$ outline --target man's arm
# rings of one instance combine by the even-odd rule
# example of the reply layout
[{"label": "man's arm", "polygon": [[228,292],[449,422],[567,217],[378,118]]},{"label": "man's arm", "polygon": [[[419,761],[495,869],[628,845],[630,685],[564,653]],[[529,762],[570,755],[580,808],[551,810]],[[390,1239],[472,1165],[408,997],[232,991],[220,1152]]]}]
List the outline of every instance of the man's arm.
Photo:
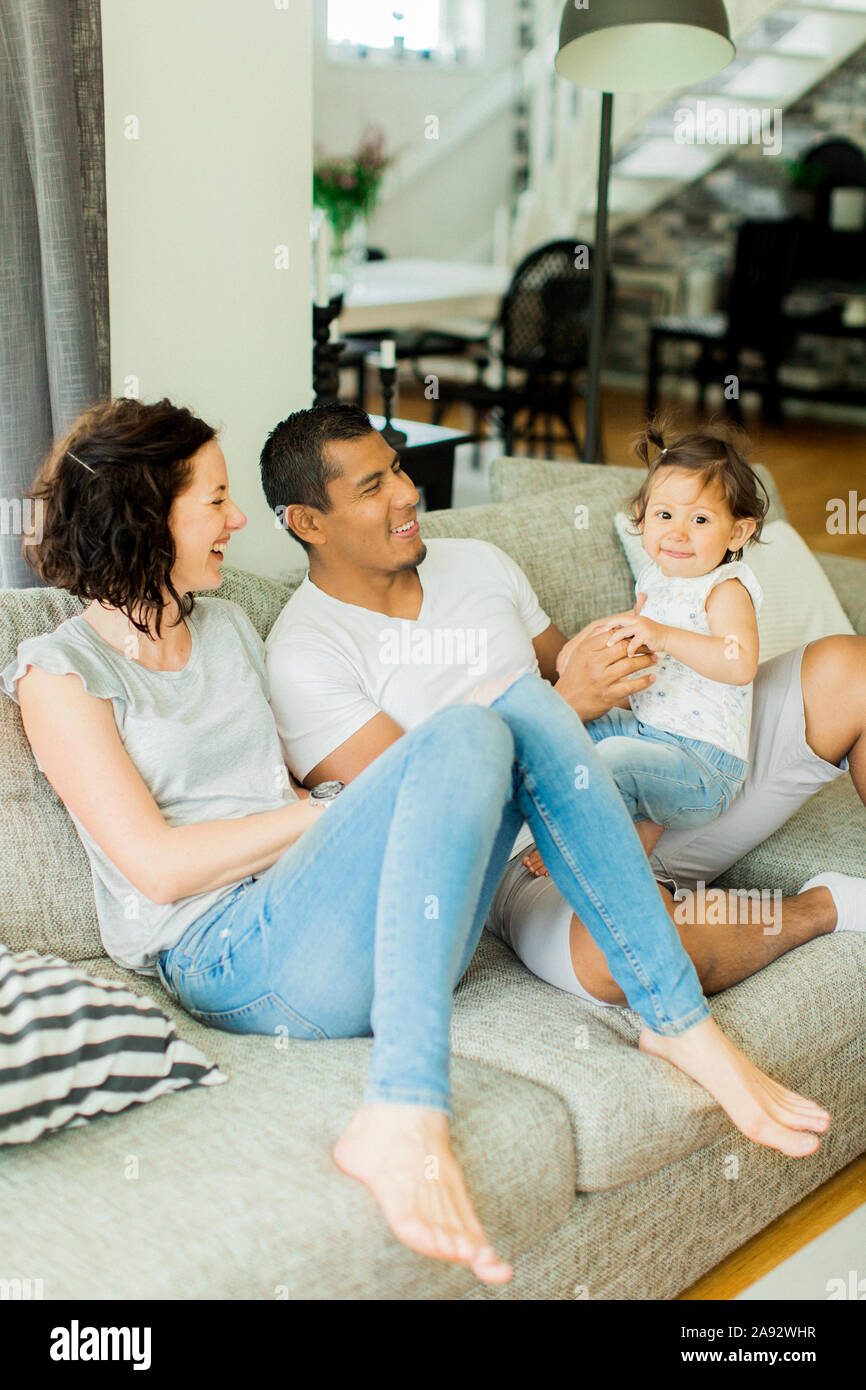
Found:
[{"label": "man's arm", "polygon": [[311,789],[322,781],[337,780],[349,783],[382,753],[406,732],[384,712],[380,712],[312,769],[304,780],[304,786]]}]

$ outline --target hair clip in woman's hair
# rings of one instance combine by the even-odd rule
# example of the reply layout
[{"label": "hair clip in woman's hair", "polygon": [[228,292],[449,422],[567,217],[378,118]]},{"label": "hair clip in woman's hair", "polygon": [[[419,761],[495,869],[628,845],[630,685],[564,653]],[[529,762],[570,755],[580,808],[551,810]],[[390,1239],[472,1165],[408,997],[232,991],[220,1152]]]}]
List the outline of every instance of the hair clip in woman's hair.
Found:
[{"label": "hair clip in woman's hair", "polygon": [[668,451],[667,447],[663,447],[658,455],[658,459],[665,455]]},{"label": "hair clip in woman's hair", "polygon": [[71,449],[67,449],[66,452],[72,459],[93,474],[95,474],[95,470],[90,465],[86,463],[73,453]]}]

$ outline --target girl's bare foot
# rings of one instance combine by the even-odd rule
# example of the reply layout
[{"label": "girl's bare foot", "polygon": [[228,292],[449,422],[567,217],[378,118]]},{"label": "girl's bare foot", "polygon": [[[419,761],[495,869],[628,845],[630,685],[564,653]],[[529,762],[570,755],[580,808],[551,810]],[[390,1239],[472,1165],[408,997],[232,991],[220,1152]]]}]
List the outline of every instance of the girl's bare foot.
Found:
[{"label": "girl's bare foot", "polygon": [[718,1102],[739,1130],[750,1139],[794,1157],[811,1155],[819,1148],[818,1134],[829,1129],[830,1117],[820,1106],[777,1083],[750,1062],[709,1017],[676,1037],[661,1036],[644,1027],[639,1038],[641,1050],[669,1061],[704,1087]]},{"label": "girl's bare foot", "polygon": [[530,870],[534,876],[538,877],[545,876],[549,877],[549,873],[537,848],[534,848],[522,858],[522,864]]},{"label": "girl's bare foot", "polygon": [[427,1256],[468,1265],[482,1282],[501,1285],[510,1281],[513,1271],[489,1244],[472,1207],[461,1171],[451,1148],[448,1117],[441,1111],[412,1105],[376,1104],[363,1107],[355,1114],[332,1151],[334,1159],[340,1170],[364,1183],[376,1198],[394,1235],[408,1247]]}]

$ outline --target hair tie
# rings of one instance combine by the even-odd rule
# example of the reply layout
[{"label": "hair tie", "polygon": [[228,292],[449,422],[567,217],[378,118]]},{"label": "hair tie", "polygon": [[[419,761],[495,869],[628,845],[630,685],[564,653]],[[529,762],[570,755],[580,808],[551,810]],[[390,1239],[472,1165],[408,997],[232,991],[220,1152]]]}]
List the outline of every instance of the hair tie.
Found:
[{"label": "hair tie", "polygon": [[77,455],[73,453],[71,449],[67,449],[66,453],[89,472],[95,475],[95,470],[89,465],[79,458]]},{"label": "hair tie", "polygon": [[660,453],[657,458],[660,458],[668,452],[668,451],[667,447],[661,449]]}]

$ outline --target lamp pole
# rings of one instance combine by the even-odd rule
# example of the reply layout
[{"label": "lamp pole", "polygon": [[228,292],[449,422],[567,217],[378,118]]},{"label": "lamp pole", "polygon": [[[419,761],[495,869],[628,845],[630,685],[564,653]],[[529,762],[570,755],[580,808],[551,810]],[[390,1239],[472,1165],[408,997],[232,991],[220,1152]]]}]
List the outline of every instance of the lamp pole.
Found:
[{"label": "lamp pole", "polygon": [[724,0],[596,0],[592,5],[578,0],[564,0],[555,68],[563,78],[580,86],[602,92],[601,130],[594,261],[592,266],[585,458],[593,462],[599,461],[599,402],[607,278],[608,194],[612,147],[613,93],[678,90],[686,84],[699,82],[726,67],[736,55]]},{"label": "lamp pole", "polygon": [[608,199],[612,144],[613,93],[604,92],[602,98],[600,147],[595,239],[592,264],[590,332],[589,336],[587,401],[584,455],[587,462],[601,462],[599,451],[600,441],[599,435],[601,375],[607,274]]}]

